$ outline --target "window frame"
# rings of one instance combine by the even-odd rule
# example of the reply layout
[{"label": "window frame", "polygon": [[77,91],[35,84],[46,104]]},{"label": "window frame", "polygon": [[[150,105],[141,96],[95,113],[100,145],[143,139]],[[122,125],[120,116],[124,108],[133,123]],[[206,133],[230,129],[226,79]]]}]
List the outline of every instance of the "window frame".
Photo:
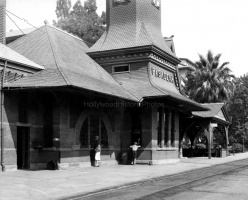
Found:
[{"label": "window frame", "polygon": [[[113,65],[112,68],[112,74],[117,74],[126,73],[130,73],[131,72],[130,65],[130,64],[122,64],[118,65]],[[116,72],[114,69],[118,67],[128,67],[128,71],[124,71]]]},{"label": "window frame", "polygon": [[[80,130],[79,134],[80,132],[79,139],[80,149],[82,149],[89,148],[91,144],[91,139],[93,140],[90,129],[91,129],[91,114],[89,114],[84,120],[80,129]],[[100,115],[96,115],[98,118],[98,127],[99,131],[98,135],[100,140],[101,148],[104,149],[109,149],[109,135],[107,127],[105,122],[104,121],[104,120]],[[87,134],[86,139],[87,137],[87,143],[84,147],[81,143],[81,135],[82,131],[81,133],[84,124],[87,119],[88,121]],[[104,128],[105,126],[107,138],[107,147],[102,145],[102,123],[104,123]]]}]

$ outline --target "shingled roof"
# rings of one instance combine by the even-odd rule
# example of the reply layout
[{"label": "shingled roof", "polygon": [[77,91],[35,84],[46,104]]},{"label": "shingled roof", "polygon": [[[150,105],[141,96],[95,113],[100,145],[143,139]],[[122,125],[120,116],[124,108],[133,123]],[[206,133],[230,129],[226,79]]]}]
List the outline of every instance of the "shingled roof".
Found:
[{"label": "shingled roof", "polygon": [[27,66],[31,68],[40,69],[40,70],[45,68],[44,67],[39,65],[32,61],[28,59],[22,55],[14,51],[10,48],[5,45],[4,45],[0,43],[0,59],[14,63]]},{"label": "shingled roof", "polygon": [[47,87],[70,86],[75,86],[75,87],[93,91],[126,99],[135,101],[139,101],[126,91],[115,81],[113,77],[85,53],[88,48],[86,44],[80,39],[68,33],[49,25],[46,25],[33,32],[22,37],[8,45],[9,47],[37,63],[45,66],[45,70],[26,77],[7,85],[8,88],[38,88]]},{"label": "shingled roof", "polygon": [[162,35],[161,28],[161,8],[153,7],[151,0],[146,0],[124,1],[124,3],[114,3],[113,1],[107,0],[107,30],[99,40],[88,51],[88,53],[98,52],[121,49],[126,49],[136,47],[149,46],[153,46],[158,48],[162,50],[166,54],[172,57],[176,58],[175,54],[171,50],[166,44]]},{"label": "shingled roof", "polygon": [[230,120],[228,115],[224,107],[224,103],[208,103],[204,104],[201,104],[205,107],[209,109],[208,111],[202,111],[192,112],[193,116],[203,118],[212,118],[217,120],[221,120],[223,122],[230,123]]},{"label": "shingled roof", "polygon": [[114,75],[115,80],[120,83],[120,85],[137,99],[141,102],[145,100],[152,100],[165,102],[169,101],[176,106],[181,105],[185,110],[190,111],[205,111],[209,109],[196,102],[191,100],[188,98],[182,95],[179,91],[175,86],[171,85],[167,87],[162,87],[157,84],[151,80],[148,74],[144,75],[145,74],[141,75],[142,73],[138,70],[136,71],[132,71],[131,75],[127,73],[120,74]]}]

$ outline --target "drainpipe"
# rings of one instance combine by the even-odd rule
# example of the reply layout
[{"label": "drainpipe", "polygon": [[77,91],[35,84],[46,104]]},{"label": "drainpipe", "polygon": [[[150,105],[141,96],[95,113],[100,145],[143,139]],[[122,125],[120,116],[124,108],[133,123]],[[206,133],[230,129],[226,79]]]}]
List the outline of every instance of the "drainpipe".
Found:
[{"label": "drainpipe", "polygon": [[3,121],[3,113],[4,97],[4,93],[3,91],[5,79],[5,70],[6,72],[7,61],[5,61],[4,67],[2,75],[1,88],[1,114],[0,112],[1,118],[1,164],[3,173],[5,171],[4,156],[4,136]]}]

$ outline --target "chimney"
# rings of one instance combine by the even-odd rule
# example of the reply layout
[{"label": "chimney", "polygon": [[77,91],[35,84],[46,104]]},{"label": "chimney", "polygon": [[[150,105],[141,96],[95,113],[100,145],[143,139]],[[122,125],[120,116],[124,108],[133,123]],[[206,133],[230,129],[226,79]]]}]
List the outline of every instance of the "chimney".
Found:
[{"label": "chimney", "polygon": [[161,0],[106,0],[106,15],[107,29],[103,36],[89,49],[88,54],[92,56],[98,52],[108,51],[122,49],[128,49],[132,48],[137,47],[149,46],[157,48],[161,50],[171,57],[175,57],[174,53],[172,52],[166,44],[162,35],[161,26]]},{"label": "chimney", "polygon": [[6,28],[6,0],[0,0],[0,43],[5,44]]}]

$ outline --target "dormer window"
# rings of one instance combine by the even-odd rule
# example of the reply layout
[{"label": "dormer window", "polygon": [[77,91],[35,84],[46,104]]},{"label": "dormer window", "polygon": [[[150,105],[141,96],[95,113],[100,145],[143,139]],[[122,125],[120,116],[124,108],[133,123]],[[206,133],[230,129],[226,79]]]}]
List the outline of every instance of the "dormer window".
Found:
[{"label": "dormer window", "polygon": [[152,5],[153,5],[158,9],[160,9],[160,0],[150,0],[152,1]]},{"label": "dormer window", "polygon": [[113,66],[112,71],[112,73],[121,73],[130,72],[130,65],[115,65],[117,66]]}]

